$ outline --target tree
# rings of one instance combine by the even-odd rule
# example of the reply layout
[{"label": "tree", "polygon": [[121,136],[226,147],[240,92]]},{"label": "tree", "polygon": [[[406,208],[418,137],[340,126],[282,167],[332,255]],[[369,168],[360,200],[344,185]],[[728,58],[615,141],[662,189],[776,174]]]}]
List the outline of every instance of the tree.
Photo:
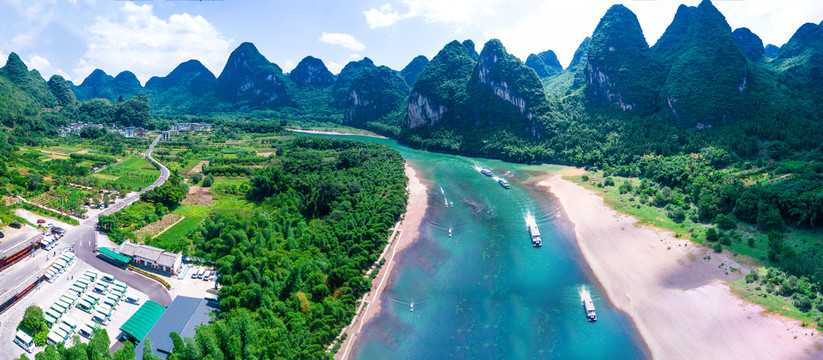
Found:
[{"label": "tree", "polygon": [[200,182],[201,181],[203,177],[201,173],[195,173],[195,174],[191,176],[190,181],[192,184],[196,184]]},{"label": "tree", "polygon": [[32,336],[42,331],[49,330],[45,322],[45,318],[42,310],[39,306],[31,305],[25,309],[23,318],[18,326],[22,330]]},{"label": "tree", "polygon": [[210,174],[203,179],[202,187],[211,187],[214,181],[214,177]]},{"label": "tree", "polygon": [[718,214],[715,218],[715,222],[719,228],[724,230],[728,230],[732,229],[736,227],[736,220],[733,215]]},{"label": "tree", "polygon": [[719,236],[717,231],[715,227],[711,227],[706,230],[705,237],[706,235],[706,240],[710,242],[715,242],[719,240]]}]

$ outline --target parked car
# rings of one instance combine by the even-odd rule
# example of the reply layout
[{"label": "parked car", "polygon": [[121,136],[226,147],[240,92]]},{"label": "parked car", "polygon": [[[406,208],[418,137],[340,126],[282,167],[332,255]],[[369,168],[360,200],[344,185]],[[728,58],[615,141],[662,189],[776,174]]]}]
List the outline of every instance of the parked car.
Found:
[{"label": "parked car", "polygon": [[18,222],[13,222],[9,224],[9,226],[16,229],[19,229],[23,226]]},{"label": "parked car", "polygon": [[139,298],[128,296],[123,300],[127,303],[136,305],[140,302]]},{"label": "parked car", "polygon": [[0,238],[4,238],[5,236],[1,231],[0,234]]},{"label": "parked car", "polygon": [[43,219],[37,219],[36,222],[38,224],[44,224],[47,222]]}]

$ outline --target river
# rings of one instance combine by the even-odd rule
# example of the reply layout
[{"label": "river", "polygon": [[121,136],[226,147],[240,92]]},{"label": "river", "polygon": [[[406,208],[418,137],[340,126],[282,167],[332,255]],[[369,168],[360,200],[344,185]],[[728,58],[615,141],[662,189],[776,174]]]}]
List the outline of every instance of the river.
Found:
[{"label": "river", "polygon": [[[612,306],[603,295],[575,243],[572,225],[562,217],[562,209],[548,196],[531,185],[534,179],[558,168],[550,165],[536,166],[420,151],[403,146],[392,140],[355,136],[334,136],[380,143],[394,147],[412,165],[429,189],[429,207],[421,228],[421,237],[397,256],[398,261],[384,293],[382,313],[366,324],[353,350],[352,358],[365,360],[378,359],[634,359],[646,357],[645,346],[630,319]],[[580,292],[590,291],[597,311],[598,321],[591,323],[585,319]],[[532,247],[525,220],[528,215],[534,216],[543,240],[543,247]],[[507,179],[512,189],[504,189],[494,178]],[[480,168],[492,169],[496,178],[481,175]]]}]

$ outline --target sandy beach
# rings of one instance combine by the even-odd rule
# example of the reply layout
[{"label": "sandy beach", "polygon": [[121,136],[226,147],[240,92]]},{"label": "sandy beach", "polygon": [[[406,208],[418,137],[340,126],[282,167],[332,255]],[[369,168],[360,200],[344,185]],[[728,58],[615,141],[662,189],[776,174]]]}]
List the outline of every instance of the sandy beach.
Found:
[{"label": "sandy beach", "polygon": [[[564,208],[565,216],[574,224],[576,239],[582,254],[611,302],[630,316],[654,359],[796,359],[823,358],[821,339],[816,330],[799,327],[801,322],[777,316],[764,314],[762,307],[745,302],[732,294],[727,283],[743,276],[750,269],[735,262],[726,254],[719,254],[683,239],[674,238],[673,233],[654,228],[637,225],[637,219],[617,212],[605,205],[603,199],[595,193],[556,175],[537,184],[555,196]],[[730,271],[732,267],[741,269],[741,273]]]},{"label": "sandy beach", "polygon": [[286,128],[287,130],[298,133],[316,134],[331,135],[350,135],[370,137],[375,138],[388,139],[387,137],[379,135],[360,134],[348,133],[339,132],[333,131],[321,131],[313,130],[291,129]]},{"label": "sandy beach", "polygon": [[392,243],[389,244],[385,254],[386,261],[378,273],[377,277],[372,282],[372,286],[364,301],[364,308],[354,317],[346,332],[348,337],[342,343],[340,349],[335,355],[335,359],[348,359],[352,353],[351,351],[358,338],[363,325],[367,323],[381,311],[381,294],[385,287],[386,282],[394,268],[396,254],[400,252],[413,242],[419,236],[419,229],[426,212],[428,203],[427,189],[418,177],[415,169],[406,161],[405,172],[409,180],[408,186],[409,196],[406,211],[398,228],[398,233]]}]

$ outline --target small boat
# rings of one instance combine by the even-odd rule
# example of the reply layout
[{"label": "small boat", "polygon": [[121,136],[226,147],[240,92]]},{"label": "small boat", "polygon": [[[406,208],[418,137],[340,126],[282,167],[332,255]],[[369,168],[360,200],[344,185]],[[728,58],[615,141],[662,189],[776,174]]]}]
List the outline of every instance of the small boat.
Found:
[{"label": "small boat", "polygon": [[501,178],[498,182],[502,187],[506,189],[510,189],[510,185],[506,180],[502,179]]},{"label": "small boat", "polygon": [[482,168],[481,173],[486,176],[491,177],[493,176],[493,173],[488,169],[483,169]]},{"label": "small boat", "polygon": [[450,228],[448,232],[448,236],[451,237],[452,235],[452,229]]},{"label": "small boat", "polygon": [[453,202],[449,202],[449,207],[452,207],[453,209]]},{"label": "small boat", "polygon": [[542,242],[540,234],[534,218],[530,217],[527,220],[527,229],[529,233],[534,247],[542,247]]},{"label": "small boat", "polygon": [[597,317],[595,312],[595,308],[592,300],[590,295],[587,291],[583,293],[582,300],[582,304],[583,304],[587,319],[589,322],[593,322],[597,320]]},{"label": "small boat", "polygon": [[412,302],[410,305],[410,312],[413,312],[414,310],[414,306]]}]

